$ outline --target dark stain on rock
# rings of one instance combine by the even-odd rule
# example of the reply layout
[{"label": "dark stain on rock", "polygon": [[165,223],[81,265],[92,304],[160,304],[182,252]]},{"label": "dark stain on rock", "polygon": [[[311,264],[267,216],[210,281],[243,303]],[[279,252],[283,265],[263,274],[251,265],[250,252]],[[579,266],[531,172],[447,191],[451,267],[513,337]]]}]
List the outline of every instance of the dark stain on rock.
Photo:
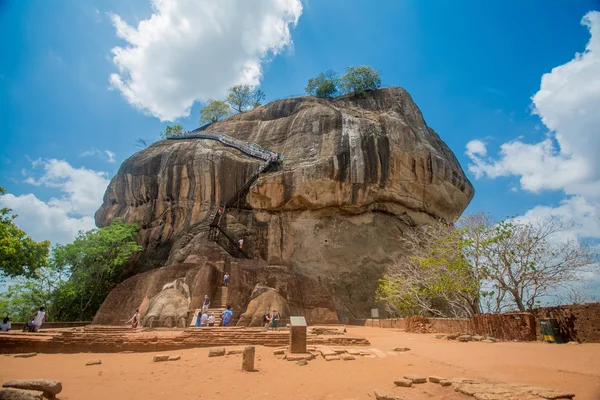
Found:
[{"label": "dark stain on rock", "polygon": [[380,176],[379,183],[382,188],[387,182],[389,174],[390,162],[390,151],[389,140],[388,136],[378,137],[377,143],[377,147],[379,158]]},{"label": "dark stain on rock", "polygon": [[336,155],[338,163],[338,168],[337,181],[345,181],[348,175],[348,171],[350,167],[351,158],[350,155],[350,148],[349,139],[348,135],[341,135],[341,138],[339,151]]},{"label": "dark stain on rock", "polygon": [[375,138],[371,135],[366,136],[361,136],[361,143],[365,166],[365,183],[373,183],[377,182],[378,178],[378,157],[375,142]]}]

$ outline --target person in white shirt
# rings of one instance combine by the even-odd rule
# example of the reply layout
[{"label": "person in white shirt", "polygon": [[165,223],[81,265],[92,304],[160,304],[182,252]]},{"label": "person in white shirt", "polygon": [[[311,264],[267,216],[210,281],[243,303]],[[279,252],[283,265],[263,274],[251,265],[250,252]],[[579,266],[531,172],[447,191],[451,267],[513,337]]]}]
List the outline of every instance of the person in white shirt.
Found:
[{"label": "person in white shirt", "polygon": [[8,331],[11,329],[11,325],[9,317],[8,316],[3,319],[2,323],[0,323],[0,331]]},{"label": "person in white shirt", "polygon": [[31,321],[27,323],[27,327],[28,327],[30,332],[38,332],[40,327],[41,327],[43,322],[48,320],[48,315],[45,311],[45,307],[42,306],[37,312],[33,313],[30,317]]},{"label": "person in white shirt", "polygon": [[203,327],[207,325],[208,317],[207,313],[205,312],[204,312],[201,317],[200,322],[200,326]]},{"label": "person in white shirt", "polygon": [[214,326],[215,322],[215,317],[213,313],[211,313],[208,317],[208,326],[210,327]]}]

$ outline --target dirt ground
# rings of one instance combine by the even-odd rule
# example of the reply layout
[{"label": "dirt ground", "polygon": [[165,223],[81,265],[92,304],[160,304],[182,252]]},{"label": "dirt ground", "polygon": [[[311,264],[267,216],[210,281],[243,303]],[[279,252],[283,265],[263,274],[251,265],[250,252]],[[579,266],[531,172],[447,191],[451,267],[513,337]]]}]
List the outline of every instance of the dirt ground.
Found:
[{"label": "dirt ground", "polygon": [[[64,400],[127,399],[157,399],[169,396],[175,399],[277,399],[294,400],[313,399],[317,400],[374,399],[373,389],[385,390],[408,399],[473,399],[452,390],[429,382],[412,388],[396,388],[393,381],[407,373],[442,376],[448,378],[463,377],[485,382],[522,383],[575,392],[577,400],[600,400],[600,344],[562,345],[508,342],[491,344],[475,342],[465,343],[436,339],[433,335],[411,334],[391,329],[348,327],[349,334],[366,336],[371,342],[372,356],[358,358],[353,361],[325,361],[321,356],[303,367],[273,355],[273,348],[257,346],[256,372],[241,372],[241,355],[208,358],[208,348],[189,349],[166,353],[62,354],[40,354],[31,358],[15,358],[11,355],[0,356],[0,380],[35,378],[57,379],[63,383],[63,391],[59,397]],[[181,361],[152,363],[154,354],[181,355]],[[410,347],[410,351],[403,353],[390,352],[394,347]],[[86,361],[101,358],[102,365],[85,366]]]}]

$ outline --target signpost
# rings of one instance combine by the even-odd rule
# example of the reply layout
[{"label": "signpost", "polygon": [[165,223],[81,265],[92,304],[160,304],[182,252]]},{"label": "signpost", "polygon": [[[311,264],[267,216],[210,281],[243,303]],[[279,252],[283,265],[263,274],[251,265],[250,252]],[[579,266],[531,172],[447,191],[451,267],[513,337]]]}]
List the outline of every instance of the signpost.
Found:
[{"label": "signpost", "polygon": [[[373,328],[375,318],[379,319],[379,310],[376,308],[372,309],[371,310],[371,314],[372,326]],[[380,325],[379,322],[378,320],[378,325]]]}]

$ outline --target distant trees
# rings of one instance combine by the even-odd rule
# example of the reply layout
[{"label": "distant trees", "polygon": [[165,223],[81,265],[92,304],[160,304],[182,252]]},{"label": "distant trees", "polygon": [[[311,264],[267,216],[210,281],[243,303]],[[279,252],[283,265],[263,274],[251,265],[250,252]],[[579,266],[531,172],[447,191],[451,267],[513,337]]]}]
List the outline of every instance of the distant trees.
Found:
[{"label": "distant trees", "polygon": [[359,66],[357,67],[351,66],[346,68],[346,72],[340,79],[337,75],[335,71],[331,70],[320,74],[313,78],[309,79],[307,86],[305,90],[307,94],[321,98],[333,98],[340,94],[349,94],[360,95],[369,90],[378,89],[381,85],[381,80],[378,71],[369,66]]},{"label": "distant trees", "polygon": [[[23,231],[15,225],[13,221],[17,216],[8,208],[0,208],[0,275],[13,277],[18,276],[32,276],[36,274],[37,269],[46,265],[49,252],[50,241],[36,242]],[[0,196],[5,195],[5,189],[0,186]]]},{"label": "distant trees", "polygon": [[219,121],[223,117],[227,115],[231,112],[231,108],[226,102],[212,99],[209,99],[206,104],[207,105],[200,110],[200,115],[199,124],[208,123],[213,123]]},{"label": "distant trees", "polygon": [[166,127],[164,131],[160,132],[160,135],[161,139],[165,139],[172,135],[179,134],[183,131],[183,126],[181,125],[170,125]]},{"label": "distant trees", "polygon": [[313,78],[309,79],[308,83],[305,89],[306,93],[313,96],[320,98],[334,98],[338,94],[339,88],[339,79],[336,72],[332,70],[330,70],[324,73],[321,73],[317,76]]},{"label": "distant trees", "polygon": [[235,110],[240,113],[251,107],[255,108],[260,106],[265,97],[264,93],[261,89],[255,88],[249,85],[237,85],[230,88],[225,101]]},{"label": "distant trees", "polygon": [[588,272],[598,272],[598,256],[591,245],[569,238],[568,232],[574,226],[555,218],[534,220],[512,219],[497,222],[484,213],[464,216],[453,226],[438,222],[412,236],[406,234],[407,247],[413,257],[399,261],[381,280],[376,296],[405,315],[454,316],[469,316],[478,312],[528,311],[540,305],[542,299],[548,300],[552,293],[568,290]]}]

